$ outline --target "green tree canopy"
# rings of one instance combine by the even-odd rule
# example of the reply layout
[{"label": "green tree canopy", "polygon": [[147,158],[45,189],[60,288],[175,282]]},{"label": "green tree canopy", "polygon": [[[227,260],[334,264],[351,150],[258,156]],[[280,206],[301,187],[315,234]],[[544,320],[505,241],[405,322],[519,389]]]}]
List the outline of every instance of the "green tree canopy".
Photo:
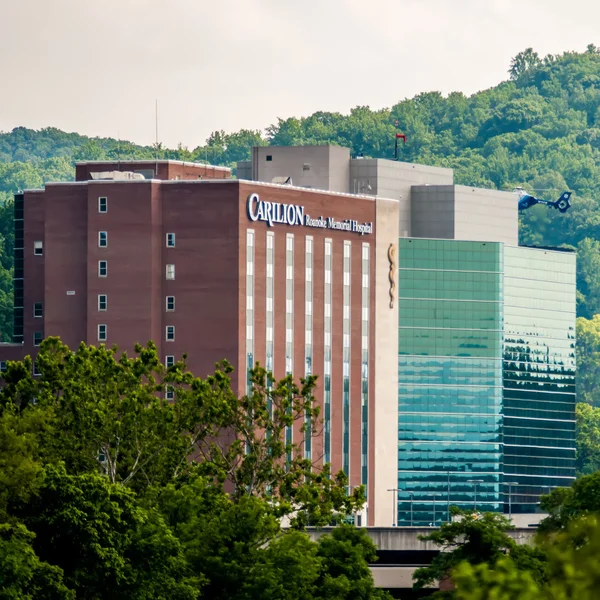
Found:
[{"label": "green tree canopy", "polygon": [[[183,359],[167,370],[160,362],[153,344],[137,348],[135,356],[119,355],[118,350],[82,345],[73,353],[55,337],[42,342],[37,360],[41,375],[32,378],[31,359],[9,363],[0,397],[0,598],[169,599],[217,598],[243,600],[266,597],[310,600],[314,598],[371,599],[388,597],[375,588],[368,563],[376,560],[375,549],[365,533],[346,525],[315,543],[299,531],[307,524],[327,525],[344,521],[362,506],[365,492],[360,487],[348,496],[346,477],[304,459],[301,444],[288,442],[285,430],[300,420],[305,436],[315,433],[320,425],[312,393],[316,378],[276,380],[258,365],[251,374],[252,392],[239,398],[231,389],[230,366],[225,362],[204,380],[189,372]],[[165,389],[174,389],[174,401],[163,399]]]}]

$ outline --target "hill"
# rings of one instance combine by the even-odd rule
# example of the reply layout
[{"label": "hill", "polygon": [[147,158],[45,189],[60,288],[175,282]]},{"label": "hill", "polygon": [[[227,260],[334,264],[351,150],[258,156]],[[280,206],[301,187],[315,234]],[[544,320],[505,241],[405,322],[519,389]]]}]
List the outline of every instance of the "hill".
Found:
[{"label": "hill", "polygon": [[[437,92],[427,92],[399,102],[388,109],[374,111],[367,107],[356,107],[347,114],[319,112],[303,118],[289,117],[267,127],[265,133],[249,130],[230,133],[215,130],[204,144],[190,150],[181,146],[175,149],[158,148],[159,157],[202,161],[234,167],[237,160],[249,159],[252,145],[290,145],[331,143],[350,147],[353,153],[373,157],[393,157],[394,135],[399,131],[407,135],[407,143],[400,148],[400,160],[451,167],[455,169],[457,183],[500,189],[510,189],[519,186],[550,198],[567,189],[574,191],[573,207],[565,217],[543,207],[535,207],[521,217],[521,242],[545,245],[570,245],[579,250],[578,291],[578,315],[589,319],[600,311],[600,50],[590,44],[586,52],[539,57],[532,49],[527,49],[512,60],[507,81],[468,97],[458,91],[445,96]],[[11,271],[11,250],[10,197],[18,189],[41,186],[47,180],[67,180],[73,177],[75,160],[114,158],[153,158],[156,149],[110,138],[91,138],[50,128],[36,131],[21,127],[0,135],[0,201],[5,207],[0,213],[0,233],[4,249],[0,261],[4,270]],[[0,271],[0,330],[5,337],[10,331],[10,274],[5,278]]]}]

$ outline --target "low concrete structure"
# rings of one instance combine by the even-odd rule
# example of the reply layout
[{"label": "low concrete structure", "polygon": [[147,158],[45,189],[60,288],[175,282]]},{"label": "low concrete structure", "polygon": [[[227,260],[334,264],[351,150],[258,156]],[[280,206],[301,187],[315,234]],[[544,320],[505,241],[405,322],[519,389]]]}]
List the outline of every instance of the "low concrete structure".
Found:
[{"label": "low concrete structure", "polygon": [[[432,543],[420,540],[419,536],[428,534],[439,528],[427,527],[367,527],[366,530],[369,536],[380,551],[439,551],[439,547]],[[535,528],[518,528],[508,533],[517,543],[522,545],[531,543],[536,532]],[[307,532],[313,540],[317,540],[321,536],[331,532],[333,528],[308,528]]]},{"label": "low concrete structure", "polygon": [[[432,559],[439,551],[439,547],[431,542],[419,540],[419,536],[429,534],[437,528],[427,527],[369,527],[365,530],[378,549],[378,562],[370,566],[376,587],[387,589],[411,589],[413,584],[413,575],[416,569],[429,565]],[[528,544],[532,542],[535,534],[535,528],[518,528],[508,534],[519,544]],[[332,528],[309,528],[308,533],[313,540],[317,540],[321,536],[331,532]],[[437,589],[437,585],[433,585],[429,588]]]}]

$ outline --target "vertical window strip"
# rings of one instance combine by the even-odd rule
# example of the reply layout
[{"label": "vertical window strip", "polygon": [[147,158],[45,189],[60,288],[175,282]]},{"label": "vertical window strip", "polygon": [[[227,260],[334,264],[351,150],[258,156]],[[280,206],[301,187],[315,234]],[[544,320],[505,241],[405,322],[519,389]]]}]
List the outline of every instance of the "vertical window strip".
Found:
[{"label": "vertical window strip", "polygon": [[350,281],[351,273],[350,269],[351,253],[351,242],[345,240],[343,254],[343,383],[343,415],[342,432],[343,454],[343,469],[347,477],[350,477],[350,462],[349,458],[350,448],[350,336]]},{"label": "vertical window strip", "polygon": [[[291,374],[293,370],[293,335],[294,331],[293,314],[294,307],[293,299],[294,287],[293,283],[294,269],[294,234],[287,234],[286,238],[286,333],[285,337],[286,343],[286,374]],[[293,443],[293,427],[287,427],[285,433],[287,445]],[[288,456],[290,462],[292,457]],[[290,405],[290,413],[292,408]]]},{"label": "vertical window strip", "polygon": [[254,230],[247,230],[246,259],[246,340],[247,362],[247,384],[246,388],[247,394],[250,394],[251,383],[250,380],[250,370],[254,365],[254,271]]},{"label": "vertical window strip", "polygon": [[361,484],[367,488],[368,482],[368,428],[369,424],[368,420],[369,402],[369,337],[370,315],[370,247],[369,243],[362,243],[362,310],[361,375],[361,409],[362,413],[361,426],[362,435],[361,446],[362,451],[361,462]]},{"label": "vertical window strip", "polygon": [[331,325],[332,303],[332,240],[326,238],[324,248],[324,358],[324,463],[331,463],[331,370],[332,366],[331,355],[331,346],[332,330]]},{"label": "vertical window strip", "polygon": [[[313,345],[313,275],[313,237],[307,237],[305,241],[305,376],[312,375]],[[305,458],[310,460],[312,457],[312,421],[309,415],[306,415],[305,424]]]},{"label": "vertical window strip", "polygon": [[[266,339],[266,357],[265,364],[268,374],[274,371],[273,355],[274,351],[274,255],[274,232],[267,232],[266,236]],[[269,394],[267,402],[269,412],[272,416],[272,401]],[[270,375],[267,380],[267,388],[269,391],[272,387],[272,380]],[[267,437],[271,433],[267,431]]]},{"label": "vertical window strip", "polygon": [[273,371],[273,355],[274,333],[274,232],[267,232],[266,245],[266,367],[267,371]]}]

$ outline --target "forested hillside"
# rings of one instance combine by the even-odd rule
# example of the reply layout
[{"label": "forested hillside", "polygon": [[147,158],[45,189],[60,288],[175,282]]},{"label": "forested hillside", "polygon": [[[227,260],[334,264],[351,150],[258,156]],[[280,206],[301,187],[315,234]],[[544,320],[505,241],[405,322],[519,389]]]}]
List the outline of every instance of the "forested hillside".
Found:
[{"label": "forested hillside", "polygon": [[[586,52],[540,57],[530,48],[511,60],[507,81],[468,97],[457,91],[445,97],[433,91],[400,101],[388,109],[374,111],[367,107],[357,107],[348,114],[319,112],[304,118],[289,117],[267,127],[265,133],[245,129],[231,134],[215,130],[204,144],[195,148],[157,149],[160,157],[202,161],[234,167],[236,161],[249,158],[252,145],[289,145],[330,143],[350,147],[354,154],[392,158],[395,132],[407,134],[407,143],[400,148],[401,160],[451,167],[455,169],[457,183],[509,190],[518,186],[552,199],[566,189],[574,191],[573,207],[566,216],[543,207],[535,207],[522,217],[521,230],[522,243],[574,246],[579,250],[578,315],[588,320],[600,312],[600,49],[590,45]],[[154,158],[155,149],[112,139],[91,138],[50,128],[40,131],[18,128],[0,135],[0,199],[4,207],[0,214],[0,235],[4,236],[0,278],[0,330],[5,340],[10,331],[11,197],[18,189],[41,186],[45,181],[72,179],[76,160],[110,158]],[[581,356],[583,367],[600,338],[600,322],[580,322],[592,344]],[[587,378],[588,386],[580,394],[593,404],[600,404],[600,394]]]}]

